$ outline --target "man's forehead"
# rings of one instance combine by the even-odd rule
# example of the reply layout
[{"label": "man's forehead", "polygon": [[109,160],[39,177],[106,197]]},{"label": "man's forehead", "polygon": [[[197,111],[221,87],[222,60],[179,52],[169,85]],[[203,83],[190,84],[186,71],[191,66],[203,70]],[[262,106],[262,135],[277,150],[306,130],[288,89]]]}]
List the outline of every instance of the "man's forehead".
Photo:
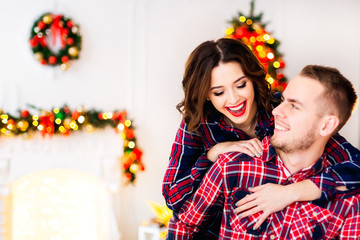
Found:
[{"label": "man's forehead", "polygon": [[288,98],[299,101],[309,100],[314,99],[321,94],[324,88],[320,82],[314,79],[307,77],[299,75],[298,75],[290,81],[283,93],[284,98]]}]

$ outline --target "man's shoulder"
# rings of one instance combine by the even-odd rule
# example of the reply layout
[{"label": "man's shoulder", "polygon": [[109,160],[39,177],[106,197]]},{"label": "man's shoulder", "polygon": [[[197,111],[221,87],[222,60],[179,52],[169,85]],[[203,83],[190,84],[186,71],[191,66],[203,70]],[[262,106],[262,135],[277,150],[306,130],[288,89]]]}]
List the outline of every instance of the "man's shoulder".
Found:
[{"label": "man's shoulder", "polygon": [[252,161],[253,159],[253,157],[251,157],[244,153],[240,152],[229,152],[219,155],[218,164],[223,165],[228,164],[226,165],[237,164],[243,161]]}]

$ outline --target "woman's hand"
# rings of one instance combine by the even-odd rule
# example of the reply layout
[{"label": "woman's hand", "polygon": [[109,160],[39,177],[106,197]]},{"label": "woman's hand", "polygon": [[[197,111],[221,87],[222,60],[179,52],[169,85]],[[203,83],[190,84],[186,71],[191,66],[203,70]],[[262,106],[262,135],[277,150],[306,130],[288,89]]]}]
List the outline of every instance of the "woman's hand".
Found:
[{"label": "woman's hand", "polygon": [[321,191],[311,180],[307,179],[305,180],[287,185],[281,185],[269,183],[252,188],[247,189],[253,194],[248,195],[236,203],[237,208],[235,209],[236,213],[240,214],[240,218],[246,217],[254,214],[258,212],[262,211],[263,213],[253,228],[255,229],[259,228],[269,215],[275,212],[282,210],[286,207],[292,203],[296,201],[310,201],[318,199],[321,197]]},{"label": "woman's hand", "polygon": [[283,209],[295,201],[296,201],[292,195],[289,191],[286,186],[271,183],[267,183],[253,188],[248,189],[252,194],[246,196],[242,199],[236,203],[237,208],[234,211],[238,214],[240,218],[243,218],[249,216],[261,211],[263,212],[257,222],[254,226],[254,230],[258,229],[268,216],[273,213],[279,211]]},{"label": "woman's hand", "polygon": [[208,151],[207,156],[207,157],[210,161],[215,162],[220,154],[222,154],[228,152],[241,152],[246,154],[252,157],[256,157],[254,156],[260,157],[262,154],[262,144],[260,140],[256,138],[252,138],[254,139],[239,141],[229,142],[225,142],[219,143],[214,146]]}]

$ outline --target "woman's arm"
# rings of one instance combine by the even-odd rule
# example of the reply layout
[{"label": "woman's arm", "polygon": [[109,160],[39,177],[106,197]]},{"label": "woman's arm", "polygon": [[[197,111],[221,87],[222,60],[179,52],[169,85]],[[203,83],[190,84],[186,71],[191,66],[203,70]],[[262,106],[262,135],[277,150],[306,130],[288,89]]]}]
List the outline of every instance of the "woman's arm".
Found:
[{"label": "woman's arm", "polygon": [[186,123],[182,121],[176,135],[172,148],[168,166],[164,177],[162,189],[163,195],[169,208],[175,211],[178,211],[186,200],[196,189],[203,177],[205,173],[212,164],[212,162],[207,159],[205,149],[201,140],[201,136],[195,133],[188,131]]}]

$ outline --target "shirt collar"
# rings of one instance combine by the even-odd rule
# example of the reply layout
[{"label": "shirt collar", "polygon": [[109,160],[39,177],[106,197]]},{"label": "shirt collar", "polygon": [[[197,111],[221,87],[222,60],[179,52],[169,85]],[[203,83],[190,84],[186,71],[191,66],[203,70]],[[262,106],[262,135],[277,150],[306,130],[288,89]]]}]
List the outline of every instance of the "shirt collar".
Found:
[{"label": "shirt collar", "polygon": [[[257,124],[255,128],[255,133],[258,138],[262,139],[266,136],[272,135],[274,126],[274,123],[272,114],[264,109],[260,109],[259,112],[257,119]],[[214,122],[218,122],[220,127],[221,128],[228,131],[234,131],[235,128],[233,126],[229,126],[225,121],[222,114],[218,113],[213,113],[210,117]]]},{"label": "shirt collar", "polygon": [[[304,169],[292,175],[294,176],[291,177],[298,179],[299,181],[309,177],[312,176],[316,175],[324,171],[330,164],[327,159],[327,154],[323,153],[321,157],[315,162],[315,164],[310,167]],[[265,162],[273,161],[277,161],[277,154],[275,148],[271,145],[269,135],[262,140],[263,149],[263,153],[260,159],[261,160]],[[279,165],[279,162],[275,164]]]}]

